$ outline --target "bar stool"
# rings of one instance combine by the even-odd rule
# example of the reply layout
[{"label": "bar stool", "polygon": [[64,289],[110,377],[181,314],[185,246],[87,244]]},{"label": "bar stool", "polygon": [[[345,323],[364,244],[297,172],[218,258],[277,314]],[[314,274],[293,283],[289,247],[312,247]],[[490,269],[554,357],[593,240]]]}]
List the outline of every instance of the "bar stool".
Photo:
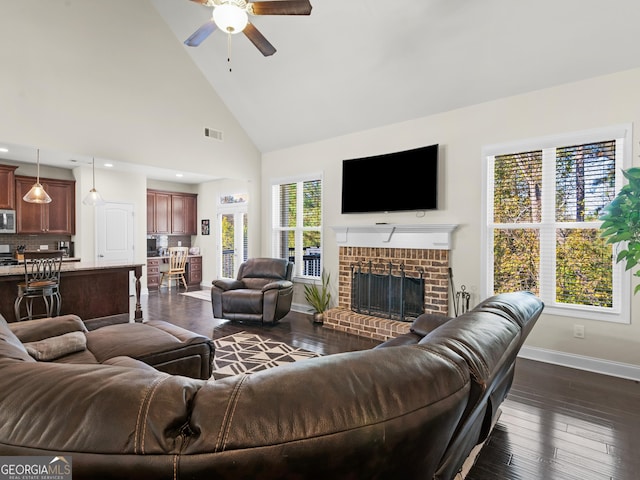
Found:
[{"label": "bar stool", "polygon": [[[63,250],[53,251],[24,251],[24,259],[25,281],[18,284],[18,295],[14,304],[15,317],[17,321],[42,317],[48,317],[59,316],[61,307],[60,282],[60,272],[63,255]],[[34,315],[33,310],[33,300],[39,298],[43,299],[45,313]],[[21,316],[21,303],[25,299],[26,315]]]}]

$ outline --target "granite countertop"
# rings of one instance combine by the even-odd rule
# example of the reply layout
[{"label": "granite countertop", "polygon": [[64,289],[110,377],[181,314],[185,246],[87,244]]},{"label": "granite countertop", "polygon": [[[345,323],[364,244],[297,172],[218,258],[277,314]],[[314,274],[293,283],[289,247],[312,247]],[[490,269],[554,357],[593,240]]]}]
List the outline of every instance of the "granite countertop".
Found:
[{"label": "granite countertop", "polygon": [[[61,264],[61,272],[68,272],[94,270],[109,269],[116,268],[145,266],[145,263],[128,263],[118,262],[96,261],[68,261]],[[18,265],[14,266],[0,266],[0,277],[7,276],[24,275],[24,265]]]}]

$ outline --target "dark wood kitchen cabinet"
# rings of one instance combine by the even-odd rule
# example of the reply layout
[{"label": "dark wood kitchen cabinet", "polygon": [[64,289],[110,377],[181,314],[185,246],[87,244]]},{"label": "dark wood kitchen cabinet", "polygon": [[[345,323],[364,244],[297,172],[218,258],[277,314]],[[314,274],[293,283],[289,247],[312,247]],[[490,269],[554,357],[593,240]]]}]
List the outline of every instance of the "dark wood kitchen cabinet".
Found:
[{"label": "dark wood kitchen cabinet", "polygon": [[51,179],[40,179],[41,184],[53,201],[48,204],[34,204],[25,202],[22,198],[31,188],[37,179],[32,177],[15,176],[16,228],[18,234],[52,234],[75,235],[75,181]]},{"label": "dark wood kitchen cabinet", "polygon": [[[148,290],[157,290],[160,288],[161,270],[161,264],[165,270],[168,265],[168,257],[153,257],[151,258],[147,258],[147,286]],[[185,277],[188,286],[200,285],[202,278],[202,256],[189,256],[187,261]],[[165,281],[165,286],[167,285]]]},{"label": "dark wood kitchen cabinet", "polygon": [[171,194],[166,192],[160,192],[147,190],[147,233],[166,234],[171,233]]},{"label": "dark wood kitchen cabinet", "polygon": [[14,166],[0,165],[0,209],[15,209],[15,171],[18,167]]},{"label": "dark wood kitchen cabinet", "polygon": [[172,204],[171,217],[171,233],[176,234],[193,235],[197,235],[197,196],[190,194],[173,194],[171,197]]},{"label": "dark wood kitchen cabinet", "polygon": [[187,283],[189,286],[194,285],[200,285],[202,278],[202,256],[189,256],[188,265],[188,274]]},{"label": "dark wood kitchen cabinet", "polygon": [[161,258],[147,258],[147,288],[150,290],[156,290],[159,288],[160,276],[160,268]]},{"label": "dark wood kitchen cabinet", "polygon": [[197,194],[192,194],[151,190],[147,190],[147,234],[156,234],[193,235],[197,235]]}]

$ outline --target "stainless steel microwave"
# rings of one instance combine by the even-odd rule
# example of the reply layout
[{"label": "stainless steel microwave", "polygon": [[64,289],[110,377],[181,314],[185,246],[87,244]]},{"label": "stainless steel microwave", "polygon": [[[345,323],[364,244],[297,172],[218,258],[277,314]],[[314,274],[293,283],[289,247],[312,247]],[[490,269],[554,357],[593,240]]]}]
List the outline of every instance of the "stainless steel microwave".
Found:
[{"label": "stainless steel microwave", "polygon": [[16,233],[16,214],[15,210],[0,210],[0,234]]}]

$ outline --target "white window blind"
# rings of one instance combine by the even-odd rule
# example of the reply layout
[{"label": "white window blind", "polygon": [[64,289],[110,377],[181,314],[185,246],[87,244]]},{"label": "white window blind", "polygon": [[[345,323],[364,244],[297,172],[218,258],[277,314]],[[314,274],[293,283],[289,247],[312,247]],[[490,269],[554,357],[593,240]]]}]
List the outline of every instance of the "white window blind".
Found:
[{"label": "white window blind", "polygon": [[295,262],[294,276],[319,278],[322,270],[322,181],[319,177],[299,180],[277,183],[272,186],[272,229],[273,233],[272,244],[273,255],[278,258],[287,258]]},{"label": "white window blind", "polygon": [[[535,141],[525,142],[521,145],[493,147],[501,153],[491,154],[489,147],[485,152],[487,171],[486,216],[487,220],[485,246],[488,294],[518,290],[529,290],[544,299],[547,312],[570,315],[580,312],[581,317],[622,322],[629,322],[629,278],[622,266],[615,263],[615,249],[600,238],[600,212],[615,196],[622,183],[621,169],[625,166],[625,144],[630,133],[624,128],[622,134],[611,131],[608,137],[601,131],[594,133],[591,142],[585,134],[543,140],[539,149],[518,149],[525,145],[529,148]],[[571,142],[576,139],[583,140],[579,143]]]}]

